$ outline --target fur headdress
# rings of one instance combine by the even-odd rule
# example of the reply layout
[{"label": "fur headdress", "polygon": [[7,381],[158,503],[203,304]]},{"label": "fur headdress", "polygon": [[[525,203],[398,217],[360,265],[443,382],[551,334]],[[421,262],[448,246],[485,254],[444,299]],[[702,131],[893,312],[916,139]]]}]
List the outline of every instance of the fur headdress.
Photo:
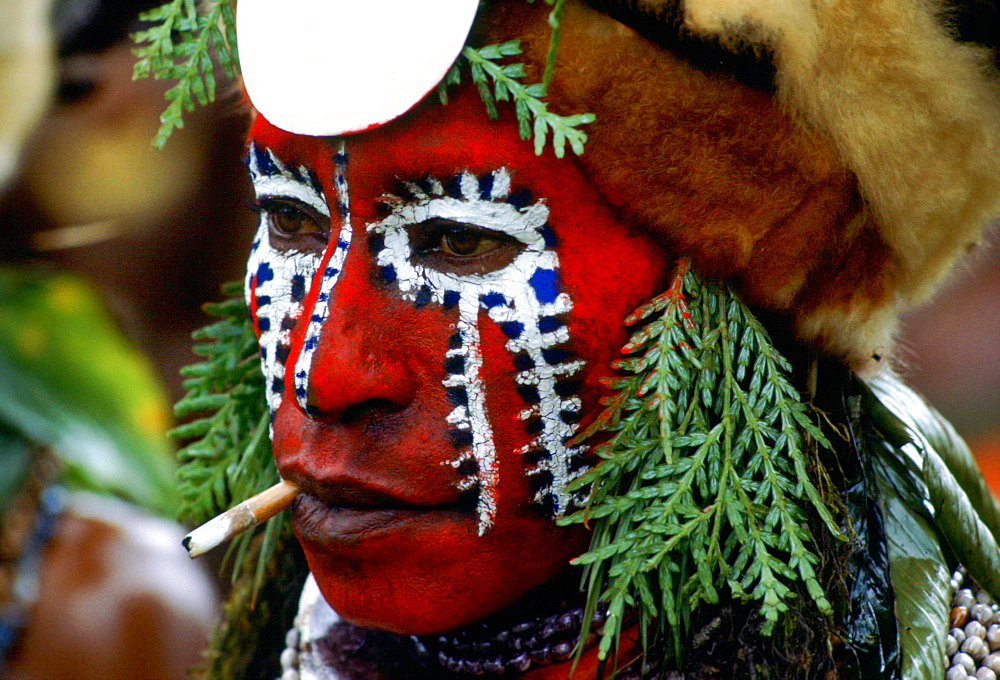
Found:
[{"label": "fur headdress", "polygon": [[[1000,214],[1000,85],[987,48],[958,39],[960,8],[928,0],[774,0],[637,0],[588,6],[567,1],[561,23],[562,36],[548,99],[557,110],[595,112],[586,152],[577,159],[609,201],[627,217],[663,236],[668,247],[690,257],[703,273],[729,280],[750,303],[783,315],[798,338],[865,370],[887,350],[897,314],[927,296],[958,256],[975,245],[984,226]],[[529,64],[544,65],[550,35],[542,8],[501,2],[483,27],[486,42],[519,37]],[[986,22],[1000,28],[1000,7],[978,2]],[[699,68],[677,68],[681,59]]]}]

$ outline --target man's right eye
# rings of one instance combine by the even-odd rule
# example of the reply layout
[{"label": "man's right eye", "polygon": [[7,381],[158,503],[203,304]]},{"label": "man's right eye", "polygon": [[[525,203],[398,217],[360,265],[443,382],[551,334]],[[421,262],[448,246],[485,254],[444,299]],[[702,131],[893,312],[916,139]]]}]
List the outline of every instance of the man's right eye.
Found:
[{"label": "man's right eye", "polygon": [[295,239],[301,237],[310,237],[314,240],[320,240],[325,243],[328,233],[326,222],[313,208],[298,200],[285,197],[262,197],[258,203],[259,209],[265,216],[271,234],[284,239]]}]

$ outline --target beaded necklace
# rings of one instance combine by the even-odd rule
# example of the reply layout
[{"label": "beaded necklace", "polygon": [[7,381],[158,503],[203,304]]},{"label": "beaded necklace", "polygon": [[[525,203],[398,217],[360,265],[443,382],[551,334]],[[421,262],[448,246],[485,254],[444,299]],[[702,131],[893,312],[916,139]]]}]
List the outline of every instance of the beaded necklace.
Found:
[{"label": "beaded necklace", "polygon": [[31,611],[40,594],[40,575],[43,550],[54,532],[57,517],[66,503],[62,488],[51,484],[58,467],[51,455],[43,454],[38,457],[31,472],[0,521],[0,675],[29,619]]}]

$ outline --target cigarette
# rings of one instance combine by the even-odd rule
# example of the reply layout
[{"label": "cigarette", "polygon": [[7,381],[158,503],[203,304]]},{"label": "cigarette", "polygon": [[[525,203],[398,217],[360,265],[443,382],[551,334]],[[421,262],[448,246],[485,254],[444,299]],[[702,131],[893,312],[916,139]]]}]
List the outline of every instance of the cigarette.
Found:
[{"label": "cigarette", "polygon": [[227,510],[194,530],[183,539],[182,543],[192,558],[200,556],[241,533],[264,522],[288,507],[300,490],[297,484],[283,480],[281,482]]}]

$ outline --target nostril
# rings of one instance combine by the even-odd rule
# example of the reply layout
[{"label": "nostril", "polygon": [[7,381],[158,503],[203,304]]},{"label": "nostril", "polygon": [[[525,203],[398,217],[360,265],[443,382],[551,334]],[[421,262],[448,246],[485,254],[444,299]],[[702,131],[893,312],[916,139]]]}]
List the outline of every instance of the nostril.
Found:
[{"label": "nostril", "polygon": [[386,415],[401,411],[406,406],[395,403],[388,399],[382,398],[371,398],[356,404],[352,405],[345,409],[340,419],[341,424],[346,425],[350,425],[365,420],[371,420]]}]

